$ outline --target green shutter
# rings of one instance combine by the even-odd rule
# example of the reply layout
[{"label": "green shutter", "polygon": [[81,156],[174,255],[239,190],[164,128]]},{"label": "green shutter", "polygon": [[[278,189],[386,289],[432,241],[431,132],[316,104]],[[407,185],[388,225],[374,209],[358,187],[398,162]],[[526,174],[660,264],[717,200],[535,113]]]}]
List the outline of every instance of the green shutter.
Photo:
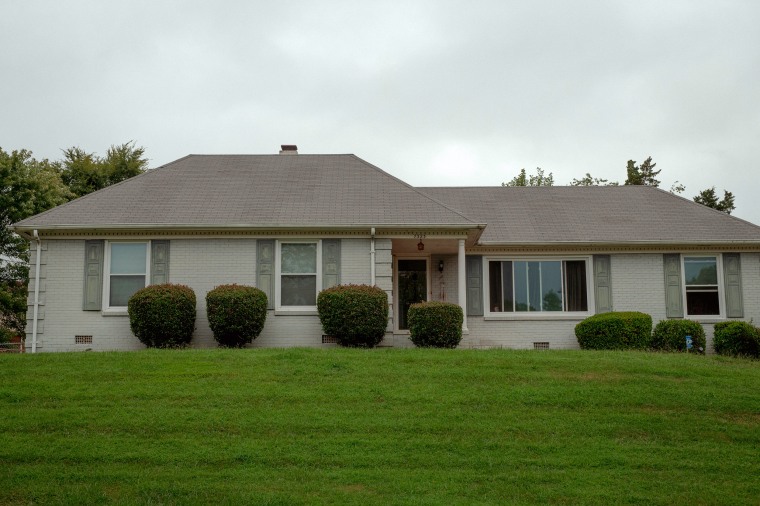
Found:
[{"label": "green shutter", "polygon": [[256,286],[266,294],[268,300],[267,309],[274,309],[274,279],[275,275],[274,268],[275,246],[275,241],[259,239],[257,242],[257,253]]},{"label": "green shutter", "polygon": [[723,259],[726,308],[726,316],[730,318],[743,318],[743,305],[741,275],[740,254],[736,253],[724,253],[722,257]]},{"label": "green shutter", "polygon": [[593,262],[595,310],[598,313],[609,312],[613,310],[611,284],[611,262],[610,255],[593,255]]},{"label": "green shutter", "polygon": [[665,286],[666,318],[681,318],[684,316],[681,271],[681,259],[679,254],[663,254],[664,266]]},{"label": "green shutter", "polygon": [[104,244],[104,240],[90,240],[85,242],[84,281],[83,310],[89,311],[94,310],[101,310],[102,306],[103,278]]},{"label": "green shutter", "polygon": [[324,289],[340,284],[341,243],[339,239],[324,239],[322,243],[322,289]]},{"label": "green shutter", "polygon": [[169,282],[169,240],[155,240],[151,242],[151,261],[150,284],[164,284]]},{"label": "green shutter", "polygon": [[483,303],[482,256],[466,256],[466,302],[467,316],[483,316],[484,312]]}]

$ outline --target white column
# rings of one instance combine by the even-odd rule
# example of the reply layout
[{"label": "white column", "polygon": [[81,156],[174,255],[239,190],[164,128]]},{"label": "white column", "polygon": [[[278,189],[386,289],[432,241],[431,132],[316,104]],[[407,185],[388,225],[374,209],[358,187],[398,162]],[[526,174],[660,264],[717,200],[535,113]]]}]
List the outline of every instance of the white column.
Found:
[{"label": "white column", "polygon": [[466,299],[466,272],[465,249],[465,240],[461,238],[458,242],[458,302],[463,312],[464,317],[463,320],[463,331],[468,332],[467,324]]}]

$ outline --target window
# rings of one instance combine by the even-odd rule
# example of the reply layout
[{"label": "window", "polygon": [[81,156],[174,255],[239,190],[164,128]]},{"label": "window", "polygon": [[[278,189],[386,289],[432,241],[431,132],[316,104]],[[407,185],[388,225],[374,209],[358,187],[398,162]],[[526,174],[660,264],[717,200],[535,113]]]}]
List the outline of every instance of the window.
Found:
[{"label": "window", "polygon": [[588,312],[589,301],[586,258],[576,260],[488,260],[488,308],[490,313]]},{"label": "window", "polygon": [[288,309],[315,309],[318,290],[321,286],[321,254],[320,241],[282,241],[278,243],[277,268],[279,283],[276,295],[277,307]]},{"label": "window", "polygon": [[683,256],[683,262],[684,284],[687,316],[712,315],[721,315],[719,277],[719,262],[717,256]]},{"label": "window", "polygon": [[149,264],[149,253],[148,242],[108,242],[106,249],[104,296],[107,308],[126,308],[129,299],[134,293],[148,284]]}]

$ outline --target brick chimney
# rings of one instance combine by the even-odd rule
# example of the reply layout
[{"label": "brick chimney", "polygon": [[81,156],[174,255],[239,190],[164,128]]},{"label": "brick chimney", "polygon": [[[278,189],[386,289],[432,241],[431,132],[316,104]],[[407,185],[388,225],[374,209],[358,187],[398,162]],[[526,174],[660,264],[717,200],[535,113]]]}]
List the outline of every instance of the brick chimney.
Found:
[{"label": "brick chimney", "polygon": [[281,149],[279,153],[281,155],[297,155],[298,153],[297,149],[297,145],[281,145]]}]

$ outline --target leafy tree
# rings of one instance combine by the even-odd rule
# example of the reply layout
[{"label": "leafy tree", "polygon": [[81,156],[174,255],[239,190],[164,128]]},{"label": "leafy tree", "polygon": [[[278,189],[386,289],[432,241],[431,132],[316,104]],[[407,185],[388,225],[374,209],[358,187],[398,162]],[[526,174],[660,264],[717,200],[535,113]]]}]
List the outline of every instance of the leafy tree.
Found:
[{"label": "leafy tree", "polygon": [[11,231],[9,227],[13,223],[66,202],[70,196],[70,192],[61,180],[57,166],[46,159],[41,161],[34,159],[31,152],[26,150],[13,151],[9,153],[0,148],[0,324],[19,332],[24,331],[26,303],[26,289],[28,278],[28,242]]},{"label": "leafy tree", "polygon": [[575,178],[570,182],[570,186],[617,186],[620,184],[617,182],[611,182],[606,179],[592,177],[590,173],[586,173],[584,177],[579,179]]},{"label": "leafy tree", "polygon": [[78,147],[74,147],[63,150],[64,158],[60,164],[62,178],[76,198],[143,173],[147,169],[148,161],[144,156],[146,150],[142,147],[136,147],[134,140],[120,145],[113,145],[108,149],[105,157],[100,157],[93,153],[88,153]]},{"label": "leafy tree", "polygon": [[635,166],[636,162],[633,160],[629,160],[627,164],[627,178],[624,184],[627,185],[645,185],[658,187],[661,182],[655,178],[662,170],[654,170],[656,163],[652,163],[652,157],[650,156],[639,166]]},{"label": "leafy tree", "polygon": [[516,187],[519,186],[554,186],[554,180],[552,172],[545,176],[544,170],[539,167],[536,170],[536,175],[527,175],[525,168],[521,169],[520,174],[516,176],[510,181],[502,184],[502,186]]},{"label": "leafy tree", "polygon": [[723,199],[719,200],[716,194],[715,187],[712,187],[702,191],[698,195],[693,198],[694,202],[698,203],[717,210],[730,214],[735,209],[734,196],[731,192],[724,190],[724,195]]}]

